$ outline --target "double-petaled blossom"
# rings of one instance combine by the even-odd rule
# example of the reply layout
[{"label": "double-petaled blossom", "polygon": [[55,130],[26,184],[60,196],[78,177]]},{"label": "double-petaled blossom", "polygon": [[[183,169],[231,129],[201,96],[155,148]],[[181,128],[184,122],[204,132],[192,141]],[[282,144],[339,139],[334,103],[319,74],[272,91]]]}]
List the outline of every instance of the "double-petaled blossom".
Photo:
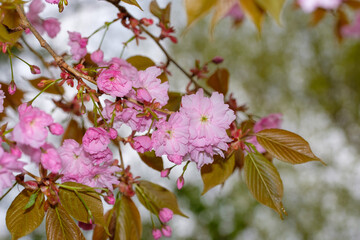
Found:
[{"label": "double-petaled blossom", "polygon": [[108,132],[104,129],[100,127],[96,128],[94,127],[90,127],[86,132],[83,137],[82,139],[83,147],[85,151],[91,154],[95,154],[103,151],[107,149],[109,142],[110,144],[110,136]]},{"label": "double-petaled blossom", "polygon": [[236,118],[234,112],[230,110],[228,105],[224,103],[224,96],[216,92],[213,93],[210,98],[204,97],[202,88],[197,93],[183,97],[180,112],[189,118],[189,126],[188,130],[189,134],[188,145],[188,152],[186,158],[197,163],[198,168],[200,168],[205,164],[213,163],[213,155],[220,155],[224,157],[223,151],[228,150],[228,144],[231,140],[228,136],[226,131],[230,125]]},{"label": "double-petaled blossom", "polygon": [[[255,133],[265,129],[275,128],[279,128],[281,126],[282,120],[282,114],[277,113],[275,114],[271,114],[263,118],[256,122],[253,128],[253,132]],[[251,136],[250,138],[246,140],[248,142],[253,144],[256,148],[258,152],[263,153],[266,151],[257,141],[256,136]]]},{"label": "double-petaled blossom", "polygon": [[[55,18],[50,18],[44,19],[40,18],[39,14],[44,10],[45,6],[45,4],[40,0],[33,0],[29,6],[29,10],[27,14],[26,13],[27,17],[31,23],[41,34],[45,32],[52,38],[56,37],[60,30],[60,22]],[[31,32],[28,29],[27,32]]]},{"label": "double-petaled blossom", "polygon": [[102,71],[98,77],[97,80],[97,84],[99,89],[104,92],[114,97],[123,97],[127,94],[129,93],[132,88],[132,82],[122,71],[113,69],[107,69],[103,71]]},{"label": "double-petaled blossom", "polygon": [[298,3],[304,12],[308,13],[312,12],[318,8],[320,8],[330,10],[336,9],[339,7],[343,0],[298,0]]},{"label": "double-petaled blossom", "polygon": [[45,142],[48,134],[48,128],[53,122],[53,118],[48,114],[44,112],[37,108],[33,108],[32,106],[28,106],[27,103],[23,103],[18,107],[19,119],[19,123],[15,125],[14,129],[12,132],[12,139],[18,143],[28,145],[34,148],[38,148],[42,146]]},{"label": "double-petaled blossom", "polygon": [[68,31],[69,36],[69,40],[68,44],[71,48],[71,50],[72,58],[77,61],[78,61],[82,58],[87,54],[87,50],[86,48],[88,41],[88,39],[86,38],[82,38],[80,33],[76,32],[72,32]]},{"label": "double-petaled blossom", "polygon": [[151,151],[152,147],[152,141],[150,137],[148,136],[137,136],[133,138],[133,143],[131,143],[132,148],[138,152],[143,153],[149,151]]},{"label": "double-petaled blossom", "polygon": [[152,137],[153,147],[157,156],[167,155],[168,159],[176,164],[181,164],[183,158],[188,152],[189,128],[189,119],[186,115],[182,113],[176,112],[171,115],[168,121],[161,120],[156,124],[157,130],[153,132]]}]

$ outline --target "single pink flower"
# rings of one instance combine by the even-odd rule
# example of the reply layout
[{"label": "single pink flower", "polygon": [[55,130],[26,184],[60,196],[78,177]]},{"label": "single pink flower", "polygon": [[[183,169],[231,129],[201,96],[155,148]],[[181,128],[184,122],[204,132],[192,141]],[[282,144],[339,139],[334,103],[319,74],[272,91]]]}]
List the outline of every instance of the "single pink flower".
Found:
[{"label": "single pink flower", "polygon": [[12,132],[12,139],[18,143],[26,144],[34,148],[38,148],[44,144],[46,140],[48,133],[47,127],[53,123],[53,120],[51,116],[37,108],[33,108],[32,106],[27,106],[27,103],[23,103],[18,107],[19,117],[19,123],[15,125],[14,129]]},{"label": "single pink flower", "polygon": [[170,221],[172,219],[173,215],[173,211],[171,209],[167,208],[162,208],[159,212],[159,217],[161,222],[166,223]]},{"label": "single pink flower", "polygon": [[103,71],[102,71],[98,77],[97,80],[97,84],[99,89],[104,92],[114,97],[123,97],[127,94],[128,94],[132,87],[132,81],[125,75],[120,71],[118,70],[111,69],[107,69]]},{"label": "single pink flower", "polygon": [[49,127],[50,132],[54,135],[62,135],[64,132],[64,130],[61,124],[57,123],[52,123]]},{"label": "single pink flower", "polygon": [[71,51],[72,57],[75,61],[79,61],[82,58],[87,54],[87,50],[86,48],[88,41],[88,39],[86,38],[82,38],[80,33],[76,32],[72,32],[68,31],[69,36],[69,40],[68,44],[71,48]]},{"label": "single pink flower", "polygon": [[161,230],[159,229],[153,229],[152,231],[152,235],[155,240],[157,240],[161,238],[162,236]]},{"label": "single pink flower", "polygon": [[133,138],[134,142],[131,145],[135,151],[136,150],[138,152],[143,153],[151,150],[152,148],[152,142],[150,137],[148,136],[138,136]]},{"label": "single pink flower", "polygon": [[94,127],[90,127],[86,132],[83,137],[82,139],[83,147],[85,151],[91,154],[95,154],[102,151],[106,150],[107,147],[110,142],[110,137],[108,132],[104,129],[100,127],[96,128]]},{"label": "single pink flower", "polygon": [[230,124],[236,119],[234,112],[230,110],[228,105],[224,103],[224,99],[223,95],[216,92],[213,93],[210,98],[204,97],[202,88],[195,94],[182,97],[182,105],[180,112],[189,118],[189,138],[188,151],[189,153],[186,158],[197,163],[197,167],[200,169],[204,164],[208,164],[213,162],[213,156],[218,154],[224,156],[223,151],[228,150],[228,144],[226,143],[232,141],[228,136],[226,131],[230,126]]},{"label": "single pink flower", "polygon": [[171,237],[172,233],[172,230],[170,226],[166,225],[167,226],[163,226],[161,230],[163,235],[166,237]]},{"label": "single pink flower", "polygon": [[298,3],[304,12],[309,13],[313,12],[314,11],[318,8],[321,8],[329,10],[337,9],[340,5],[342,2],[342,0],[298,0]]}]

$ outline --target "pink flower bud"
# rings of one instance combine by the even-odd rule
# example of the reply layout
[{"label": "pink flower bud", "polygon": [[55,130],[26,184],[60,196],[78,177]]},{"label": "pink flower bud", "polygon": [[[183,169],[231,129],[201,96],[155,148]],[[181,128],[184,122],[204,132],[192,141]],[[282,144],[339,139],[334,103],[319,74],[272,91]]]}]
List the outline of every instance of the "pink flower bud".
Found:
[{"label": "pink flower bud", "polygon": [[149,26],[153,24],[153,19],[146,18],[142,18],[141,20],[140,18],[140,23],[141,23],[146,26]]},{"label": "pink flower bud", "polygon": [[159,217],[161,222],[166,223],[172,219],[173,215],[173,211],[171,209],[167,208],[162,208],[159,213]]},{"label": "pink flower bud", "polygon": [[31,65],[30,68],[32,74],[40,74],[41,72],[41,71],[39,67],[35,65]]},{"label": "pink flower bud", "polygon": [[115,198],[112,194],[111,196],[105,196],[104,199],[108,204],[113,205],[115,204]]},{"label": "pink flower bud", "polygon": [[92,223],[88,223],[80,222],[79,220],[78,225],[78,226],[84,230],[92,230],[94,226]]},{"label": "pink flower bud", "polygon": [[94,52],[90,55],[91,60],[97,64],[102,64],[103,62],[103,56],[104,56],[102,51],[100,50],[98,50]]},{"label": "pink flower bud", "polygon": [[49,127],[50,132],[54,135],[62,135],[64,131],[63,126],[58,123],[52,123]]},{"label": "pink flower bud", "polygon": [[118,134],[117,131],[113,128],[111,128],[110,127],[109,132],[110,139],[116,139]]},{"label": "pink flower bud", "polygon": [[213,58],[212,61],[213,63],[218,64],[222,63],[224,60],[222,57],[218,56],[217,56]]},{"label": "pink flower bud", "polygon": [[171,169],[169,168],[162,170],[161,173],[161,177],[163,177],[163,178],[168,176],[170,173]]},{"label": "pink flower bud", "polygon": [[164,226],[161,230],[163,235],[166,237],[171,237],[172,233],[172,230],[170,226]]},{"label": "pink flower bud", "polygon": [[162,234],[160,230],[161,229],[153,229],[152,234],[154,239],[157,240],[161,238]]},{"label": "pink flower bud", "polygon": [[177,187],[179,190],[183,187],[184,183],[184,180],[183,176],[180,176],[177,180]]},{"label": "pink flower bud", "polygon": [[12,81],[9,86],[8,89],[9,94],[12,95],[15,93],[17,88],[16,89],[16,85],[14,81]]}]

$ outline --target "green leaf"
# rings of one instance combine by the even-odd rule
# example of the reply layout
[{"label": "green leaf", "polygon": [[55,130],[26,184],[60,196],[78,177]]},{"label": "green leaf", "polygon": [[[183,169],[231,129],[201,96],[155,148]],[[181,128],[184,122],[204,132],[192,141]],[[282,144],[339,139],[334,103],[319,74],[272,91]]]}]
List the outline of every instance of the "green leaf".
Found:
[{"label": "green leaf", "polygon": [[138,4],[136,0],[122,0],[122,2],[124,2],[128,4],[136,6],[141,10],[143,10],[139,4]]},{"label": "green leaf", "polygon": [[99,224],[104,226],[105,222],[103,212],[103,205],[98,193],[93,190],[85,190],[91,188],[85,185],[73,182],[67,182],[62,184],[66,186],[80,188],[85,189],[83,190],[77,190],[78,196],[73,190],[67,189],[61,186],[60,185],[59,195],[60,201],[63,206],[69,214],[77,220],[85,223],[89,223],[90,216],[84,204],[84,202],[89,210],[90,210],[93,217],[94,223]]},{"label": "green leaf", "polygon": [[310,161],[319,161],[325,164],[322,160],[315,156],[312,152],[308,142],[306,141],[300,136],[294,133],[285,130],[279,129],[266,129],[256,133],[256,137],[258,142],[262,146],[271,154],[278,159],[288,163],[297,164],[304,163]]},{"label": "green leaf", "polygon": [[33,193],[32,194],[29,199],[28,203],[25,205],[24,210],[25,210],[33,206],[34,205],[38,195],[39,191],[37,191]]},{"label": "green leaf", "polygon": [[41,223],[43,219],[45,214],[44,207],[44,194],[38,194],[34,203],[32,206],[26,209],[25,208],[30,199],[33,194],[30,190],[24,189],[14,200],[11,204],[7,212],[6,217],[6,224],[13,238],[16,239],[26,235],[34,231]]},{"label": "green leaf", "polygon": [[150,151],[152,152],[139,153],[139,155],[142,161],[150,167],[158,171],[162,171],[164,169],[163,166],[163,161],[161,157],[158,157],[156,156],[154,151]]},{"label": "green leaf", "polygon": [[141,218],[138,210],[136,206],[130,198],[123,195],[119,201],[115,204],[116,220],[116,224],[114,238],[116,240],[137,240],[141,239],[142,231],[142,227]]},{"label": "green leaf", "polygon": [[160,209],[164,208],[168,208],[172,210],[174,214],[180,215],[186,217],[188,217],[183,213],[182,213],[178,206],[177,200],[175,195],[171,192],[165,188],[161,186],[145,180],[141,180],[138,184],[138,188],[136,188],[136,194],[139,200],[148,210],[157,215]]},{"label": "green leaf", "polygon": [[225,96],[228,90],[229,80],[229,73],[227,69],[223,68],[219,68],[211,75],[207,81],[207,85],[208,85],[216,91],[221,93]]},{"label": "green leaf", "polygon": [[65,209],[59,204],[55,207],[49,207],[47,211],[46,220],[46,229],[47,239],[52,240],[85,240],[85,238],[77,225]]},{"label": "green leaf", "polygon": [[[129,63],[134,66],[137,70],[141,71],[146,70],[148,67],[155,66],[157,65],[149,58],[145,56],[138,55],[130,57],[126,61]],[[165,72],[164,72],[157,78],[161,79],[161,82],[164,82],[169,81]]]},{"label": "green leaf", "polygon": [[257,153],[249,153],[245,158],[244,170],[246,183],[250,191],[256,200],[265,205],[275,210],[280,216],[283,220],[283,214],[287,215],[282,203],[283,191],[283,185],[279,174],[277,170],[274,165],[261,154]]},{"label": "green leaf", "polygon": [[256,0],[259,6],[267,12],[279,23],[280,23],[280,14],[282,9],[284,5],[285,0]]},{"label": "green leaf", "polygon": [[191,24],[205,15],[214,7],[217,2],[217,0],[195,0],[197,1],[191,0],[185,0],[185,4],[187,17],[187,26],[188,28]]},{"label": "green leaf", "polygon": [[163,108],[171,111],[175,111],[174,112],[179,110],[181,105],[182,94],[178,92],[170,92],[172,91],[168,92],[169,98],[168,103]]},{"label": "green leaf", "polygon": [[[62,95],[64,94],[64,88],[56,83],[51,86],[52,87],[47,88],[44,92],[53,94]],[[49,78],[45,77],[38,77],[38,78],[30,80],[28,81],[30,82],[32,86],[41,91],[43,88],[38,86],[38,82],[39,84],[41,80],[49,80]],[[46,86],[47,85],[43,86],[46,87]]]},{"label": "green leaf", "polygon": [[232,174],[234,170],[235,166],[235,154],[232,154],[229,159],[224,159],[217,155],[214,158],[214,162],[211,164],[204,165],[201,169],[201,176],[204,184],[204,188],[202,194],[202,195],[214,187],[220,184],[223,184]]}]

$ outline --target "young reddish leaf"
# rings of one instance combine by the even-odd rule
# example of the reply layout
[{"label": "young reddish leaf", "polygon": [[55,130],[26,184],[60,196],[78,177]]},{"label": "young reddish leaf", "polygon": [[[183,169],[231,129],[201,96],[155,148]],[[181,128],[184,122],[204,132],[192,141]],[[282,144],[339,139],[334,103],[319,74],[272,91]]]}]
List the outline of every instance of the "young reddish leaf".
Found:
[{"label": "young reddish leaf", "polygon": [[59,204],[55,207],[49,207],[47,211],[46,220],[46,229],[47,239],[56,240],[85,240],[85,238],[77,225],[71,217],[63,207]]},{"label": "young reddish leaf", "polygon": [[261,31],[261,26],[264,14],[263,10],[256,4],[254,0],[239,0],[239,2],[246,15],[251,19],[257,28],[260,33]]},{"label": "young reddish leaf", "polygon": [[[56,94],[59,95],[63,95],[64,93],[64,89],[63,87],[58,85],[55,83],[50,87],[45,90],[46,93]],[[30,80],[29,81],[33,87],[34,87],[40,91],[42,91],[48,84],[43,87],[39,87],[38,84],[43,80],[50,80],[49,78],[45,77],[40,77]]]},{"label": "young reddish leaf", "polygon": [[235,167],[239,168],[241,170],[243,168],[244,164],[244,157],[245,159],[244,152],[240,149],[239,149],[234,152],[235,158]]},{"label": "young reddish leaf", "polygon": [[207,81],[207,84],[216,91],[221,93],[225,96],[228,90],[229,78],[229,73],[227,69],[223,68],[219,68],[211,75]]},{"label": "young reddish leaf", "polygon": [[123,195],[119,201],[115,204],[116,220],[114,240],[140,240],[142,233],[142,227],[141,218],[138,210],[136,206],[130,198]]},{"label": "young reddish leaf", "polygon": [[286,0],[256,0],[257,4],[263,9],[267,12],[279,23],[280,23],[280,14],[284,5],[285,1]]},{"label": "young reddish leaf", "polygon": [[73,139],[77,141],[80,145],[82,142],[82,138],[86,131],[84,128],[80,128],[77,122],[73,119],[71,119],[64,133],[62,138],[62,142],[66,139]]},{"label": "young reddish leaf", "polygon": [[[106,222],[106,226],[108,227],[109,231],[112,237],[113,236],[115,232],[115,221],[116,216],[114,213],[114,208],[107,211],[107,212],[104,216],[104,218]],[[105,240],[109,238],[109,237],[104,227],[100,225],[96,225],[93,232],[93,240]]]},{"label": "young reddish leaf", "polygon": [[168,103],[163,108],[171,111],[175,111],[174,112],[179,110],[181,105],[182,94],[177,92],[168,92],[169,98]]},{"label": "young reddish leaf", "polygon": [[294,133],[285,130],[279,129],[266,129],[256,133],[257,140],[261,146],[271,154],[278,159],[288,163],[297,164],[304,163],[310,161],[319,161],[326,164],[317,157],[312,153],[309,143],[300,136]]},{"label": "young reddish leaf", "polygon": [[223,0],[221,1],[217,1],[215,8],[215,12],[213,16],[211,21],[210,28],[211,33],[213,33],[215,26],[222,18],[226,16],[226,15],[231,9],[238,0]]},{"label": "young reddish leaf", "polygon": [[156,156],[154,151],[150,151],[152,152],[139,153],[139,155],[142,161],[150,167],[158,171],[162,171],[164,169],[163,166],[163,161],[161,157],[158,157]]},{"label": "young reddish leaf", "polygon": [[[144,56],[138,55],[130,57],[126,61],[129,63],[134,66],[137,70],[141,71],[142,70],[146,70],[148,67],[155,66],[157,65],[149,58]],[[167,75],[166,75],[164,71],[159,77],[160,80],[161,78],[161,82],[165,82],[168,81]]]},{"label": "young reddish leaf", "polygon": [[185,0],[185,4],[187,17],[187,28],[194,22],[202,17],[210,11],[212,7],[214,7],[217,1],[215,0],[195,0],[197,1],[191,0]]},{"label": "young reddish leaf", "polygon": [[16,239],[26,235],[34,231],[41,223],[43,219],[45,214],[44,205],[44,194],[38,194],[34,203],[30,208],[25,209],[25,207],[29,201],[33,193],[32,191],[25,189],[14,199],[7,212],[6,217],[6,224],[11,234],[13,239]]},{"label": "young reddish leaf", "polygon": [[138,4],[136,0],[122,0],[122,2],[124,2],[128,4],[136,6],[141,10],[143,10],[139,4]]},{"label": "young reddish leaf", "polygon": [[214,162],[211,164],[204,165],[201,169],[201,176],[204,184],[204,188],[202,194],[202,195],[214,187],[220,184],[223,184],[232,174],[234,170],[235,166],[235,154],[232,154],[229,159],[224,159],[217,155],[214,158]]},{"label": "young reddish leaf", "polygon": [[246,183],[250,191],[256,200],[265,205],[273,209],[278,212],[281,218],[283,218],[283,214],[287,215],[282,203],[283,191],[283,185],[279,174],[277,170],[273,164],[260,154],[256,153],[249,153],[245,158],[244,170]]},{"label": "young reddish leaf", "polygon": [[[136,194],[139,200],[147,209],[155,214],[158,214],[159,210],[163,208],[168,208],[172,210],[174,214],[177,214],[182,216],[187,217],[184,213],[182,213],[178,206],[177,200],[175,195],[171,192],[165,188],[161,186],[145,180],[140,180],[138,186],[136,189]],[[145,196],[152,206],[149,206],[148,202],[144,198]]]},{"label": "young reddish leaf", "polygon": [[85,190],[91,188],[85,185],[73,182],[67,182],[62,184],[71,187],[82,188],[83,190],[77,190],[78,195],[72,190],[67,189],[60,186],[59,195],[60,201],[63,206],[69,214],[77,220],[82,222],[89,223],[90,217],[86,208],[84,202],[89,210],[90,210],[93,217],[93,222],[101,225],[105,226],[105,222],[103,214],[103,205],[98,193],[93,190]]},{"label": "young reddish leaf", "polygon": [[14,109],[17,110],[17,107],[22,104],[22,100],[24,95],[24,92],[19,89],[17,89],[15,93],[12,95],[11,96],[8,92],[8,89],[9,85],[2,83],[1,84],[1,89],[5,94],[4,108],[8,107],[9,106]]}]

